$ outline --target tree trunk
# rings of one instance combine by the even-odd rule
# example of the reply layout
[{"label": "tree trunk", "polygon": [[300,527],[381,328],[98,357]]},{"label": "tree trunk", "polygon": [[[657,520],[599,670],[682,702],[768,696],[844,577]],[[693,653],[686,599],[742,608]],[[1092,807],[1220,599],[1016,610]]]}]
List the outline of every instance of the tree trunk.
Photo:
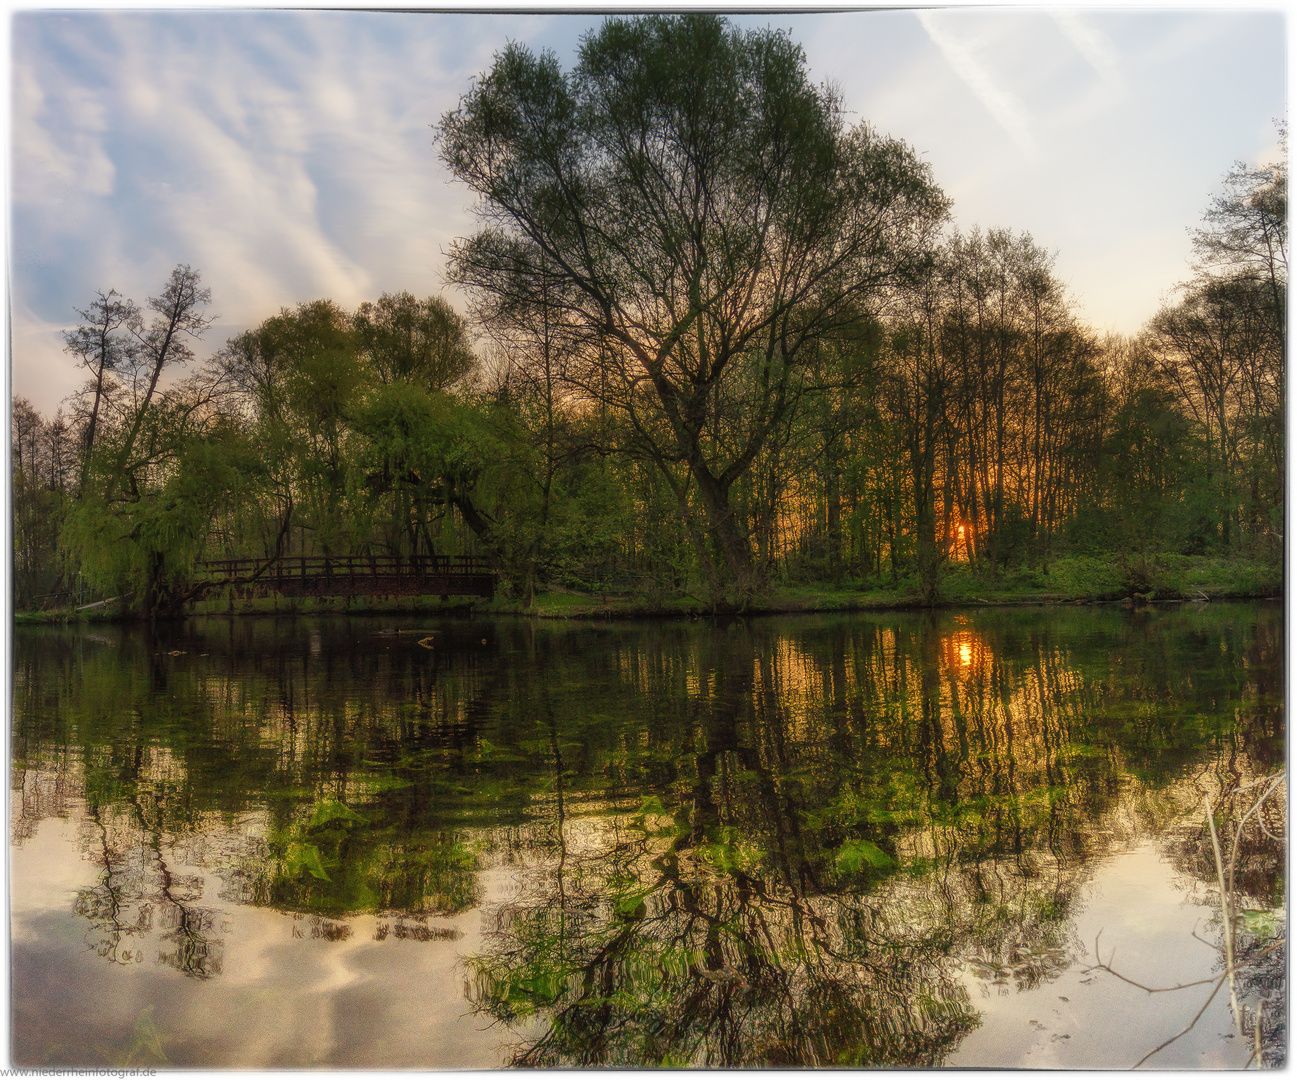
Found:
[{"label": "tree trunk", "polygon": [[748,540],[730,503],[730,487],[717,481],[706,467],[700,465],[692,470],[706,512],[709,538],[723,560],[728,579],[720,582],[722,589],[731,588],[736,595],[724,599],[736,603],[742,610],[757,591],[760,583]]}]

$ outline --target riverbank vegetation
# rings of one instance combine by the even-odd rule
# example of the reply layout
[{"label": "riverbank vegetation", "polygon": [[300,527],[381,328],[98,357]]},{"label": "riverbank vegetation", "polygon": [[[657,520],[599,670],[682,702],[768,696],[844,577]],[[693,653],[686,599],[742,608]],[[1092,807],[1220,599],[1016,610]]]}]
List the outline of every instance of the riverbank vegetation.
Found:
[{"label": "riverbank vegetation", "polygon": [[495,566],[503,609],[536,610],[538,593],[642,609],[755,610],[796,592],[870,594],[922,605],[1016,594],[1076,598],[1267,595],[1282,587],[1286,314],[1286,164],[1232,168],[1195,232],[1192,275],[1134,337],[1101,334],[1079,321],[1048,250],[1012,228],[958,229],[936,179],[909,146],[848,120],[834,94],[813,84],[800,49],[782,33],[737,31],[715,17],[611,19],[586,39],[574,70],[511,45],[437,126],[439,153],[474,197],[482,229],[450,251],[451,299],[388,293],[351,311],[325,298],[287,307],[198,363],[194,350],[213,324],[199,272],[182,265],[143,309],[109,289],[95,297],[64,336],[87,381],[49,418],[20,398],[13,402],[14,598],[19,611],[76,607],[117,596],[130,612],[174,615],[202,601],[201,560],[335,554],[479,554]]}]

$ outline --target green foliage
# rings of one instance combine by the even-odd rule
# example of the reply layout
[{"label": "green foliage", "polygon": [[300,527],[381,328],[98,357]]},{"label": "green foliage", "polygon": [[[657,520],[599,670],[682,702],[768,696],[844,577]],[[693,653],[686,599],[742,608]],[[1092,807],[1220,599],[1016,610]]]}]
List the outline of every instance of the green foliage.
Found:
[{"label": "green foliage", "polygon": [[469,329],[463,318],[443,299],[433,296],[420,301],[407,291],[396,294],[385,294],[376,302],[362,302],[354,317],[354,327],[369,368],[384,384],[405,383],[433,393],[444,391],[474,369],[476,361],[470,342]]},{"label": "green foliage", "polygon": [[323,801],[318,805],[307,826],[308,831],[339,821],[366,824],[366,819],[341,803],[334,801]]},{"label": "green foliage", "polygon": [[131,1047],[124,1052],[114,1052],[100,1048],[100,1052],[107,1062],[117,1069],[137,1069],[146,1065],[165,1065],[170,1063],[163,1049],[161,1036],[153,1016],[155,1007],[151,1005],[141,1010],[134,1023]]},{"label": "green foliage", "polygon": [[741,829],[725,826],[716,831],[715,842],[700,844],[695,848],[696,854],[719,874],[730,876],[740,873],[755,870],[763,864],[767,855],[748,833]]},{"label": "green foliage", "polygon": [[427,496],[449,493],[466,497],[476,494],[479,483],[499,454],[499,446],[478,407],[440,392],[431,393],[405,382],[375,389],[353,415],[354,430],[361,439],[360,462],[369,492],[377,494],[392,492]]},{"label": "green foliage", "polygon": [[159,481],[136,491],[134,498],[105,499],[94,489],[87,491],[67,512],[61,537],[67,556],[101,595],[134,594],[136,603],[147,612],[173,613],[192,576],[194,564],[205,546],[214,517],[235,504],[259,483],[263,465],[244,435],[234,424],[217,422],[201,431],[182,433],[171,451],[175,459]]},{"label": "green foliage", "polygon": [[1278,909],[1245,909],[1239,912],[1243,928],[1254,937],[1261,941],[1267,941],[1276,937],[1287,928],[1284,909]]},{"label": "green foliage", "polygon": [[[182,611],[202,558],[346,554],[487,555],[510,610],[534,610],[538,593],[580,592],[547,607],[711,611],[767,607],[782,590],[857,583],[877,601],[935,604],[999,596],[1192,595],[1223,572],[1226,593],[1275,588],[1282,575],[1285,463],[1286,163],[1232,170],[1194,237],[1198,274],[1137,338],[1099,337],[1076,321],[1049,252],[1009,228],[935,238],[949,205],[911,149],[847,118],[786,33],[738,29],[715,15],[610,19],[584,39],[574,68],[511,44],[438,125],[439,150],[456,176],[481,197],[482,231],[453,247],[449,276],[470,290],[472,325],[445,299],[392,292],[349,311],[325,298],[299,304],[234,337],[200,372],[170,381],[210,323],[198,273],[181,266],[145,308],[101,291],[64,340],[90,377],[65,420],[13,402],[14,601],[22,610],[129,595],[132,610],[148,616]],[[479,366],[472,338],[480,329],[492,351]],[[1182,571],[1170,559],[1213,560]]]},{"label": "green foliage", "polygon": [[288,878],[294,878],[301,870],[305,870],[317,879],[327,882],[332,880],[324,868],[320,851],[316,845],[301,841],[295,841],[288,844],[284,859],[284,871]]},{"label": "green foliage", "polygon": [[840,872],[851,875],[858,874],[864,865],[877,870],[889,869],[895,865],[895,860],[875,844],[867,840],[848,840],[838,849],[834,857],[835,864]]}]

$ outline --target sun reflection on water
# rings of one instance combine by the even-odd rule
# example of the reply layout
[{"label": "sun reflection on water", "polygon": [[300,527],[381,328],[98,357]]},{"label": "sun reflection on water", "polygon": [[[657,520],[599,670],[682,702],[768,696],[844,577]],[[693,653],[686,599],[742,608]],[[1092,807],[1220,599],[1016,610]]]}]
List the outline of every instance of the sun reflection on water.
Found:
[{"label": "sun reflection on water", "polygon": [[971,674],[974,668],[980,669],[984,667],[987,660],[985,645],[971,631],[961,630],[946,637],[943,641],[943,652],[946,658],[947,668],[962,675]]}]

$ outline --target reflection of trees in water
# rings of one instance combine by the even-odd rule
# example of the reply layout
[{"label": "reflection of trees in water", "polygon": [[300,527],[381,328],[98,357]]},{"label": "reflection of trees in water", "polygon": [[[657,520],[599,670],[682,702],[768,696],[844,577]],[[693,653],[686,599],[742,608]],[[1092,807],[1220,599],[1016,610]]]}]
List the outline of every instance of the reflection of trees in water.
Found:
[{"label": "reflection of trees in water", "polygon": [[1068,914],[1092,859],[1128,831],[1161,826],[1176,809],[1161,794],[1195,770],[1223,774],[1282,745],[1282,706],[1272,688],[1282,655],[1277,618],[1249,624],[1211,613],[1170,634],[1135,618],[1084,616],[1081,635],[1056,612],[583,629],[451,627],[432,649],[337,621],[325,637],[229,627],[159,643],[124,636],[115,650],[17,653],[14,772],[23,812],[15,843],[43,812],[38,777],[52,771],[62,792],[81,788],[108,828],[85,831],[85,851],[102,864],[100,880],[78,903],[114,956],[137,955],[140,934],[169,932],[174,963],[211,973],[220,962],[197,896],[166,869],[175,852],[222,879],[221,899],[300,913],[303,933],[341,941],[357,911],[378,914],[376,939],[434,940],[448,932],[426,920],[480,904],[479,860],[509,863],[526,886],[516,900],[491,910],[496,933],[477,966],[476,1004],[496,1015],[544,1021],[544,1033],[519,1052],[519,1060],[557,1062],[937,1062],[976,1018],[957,975],[965,964],[987,983],[1026,988],[1054,977],[1081,948],[1067,936]]},{"label": "reflection of trees in water", "polygon": [[459,832],[423,828],[394,838],[391,823],[379,818],[354,824],[312,829],[309,821],[279,831],[264,845],[262,858],[242,860],[226,888],[243,903],[291,911],[315,912],[335,919],[362,912],[393,912],[412,917],[447,916],[461,912],[477,904],[481,892],[475,874],[476,857]]},{"label": "reflection of trees in water", "polygon": [[[446,915],[469,908],[477,896],[473,857],[458,837],[439,844],[431,836],[412,837],[405,846],[384,843],[381,822],[376,836],[338,837],[338,830],[297,828],[271,838],[228,830],[216,821],[208,821],[203,832],[165,839],[146,817],[147,798],[107,812],[96,804],[88,807],[79,838],[83,854],[99,868],[96,884],[79,890],[73,910],[91,924],[86,940],[103,958],[116,963],[141,963],[147,946],[157,946],[156,961],[203,980],[222,972],[224,942],[217,934],[222,912],[203,903],[206,881],[202,874],[181,874],[172,869],[178,862],[204,869],[220,880],[219,898],[226,903],[273,907],[308,920],[309,937],[342,942],[354,934],[348,917],[365,911],[383,914],[374,940],[454,940],[459,931],[428,924],[429,916]],[[286,840],[291,834],[309,838],[325,848],[304,865],[296,853],[309,840]],[[330,843],[345,847],[336,857],[329,854]],[[407,864],[401,857],[403,849],[411,853]]]},{"label": "reflection of trees in water", "polygon": [[[1254,1009],[1261,1006],[1263,1017],[1261,1062],[1265,1068],[1283,1068],[1287,1062],[1287,997],[1286,936],[1263,938],[1244,934],[1239,945],[1239,993],[1242,1000]],[[1250,1015],[1244,1031],[1249,1038],[1255,1038],[1254,1018]]]},{"label": "reflection of trees in water", "polygon": [[[1225,785],[1209,797],[1219,828],[1229,908],[1234,915],[1232,947],[1243,1030],[1250,1046],[1256,1039],[1257,1015],[1262,1017],[1260,1045],[1264,1067],[1282,1067],[1287,1060],[1286,907],[1286,785],[1282,783],[1262,802],[1257,797],[1271,788],[1266,775],[1257,776],[1248,768],[1247,772],[1227,771]],[[1204,887],[1215,915],[1211,927],[1220,941],[1218,971],[1227,970],[1220,878],[1209,828],[1204,819],[1199,827],[1177,830],[1166,845],[1174,863],[1192,889]]]},{"label": "reflection of trees in water", "polygon": [[[1286,782],[1272,789],[1269,778],[1282,771],[1285,763],[1284,662],[1282,621],[1274,620],[1259,624],[1244,657],[1248,678],[1241,686],[1234,712],[1234,734],[1192,774],[1193,823],[1168,832],[1163,846],[1190,891],[1205,890],[1205,900],[1216,913],[1211,929],[1223,939],[1220,878],[1202,800],[1205,794],[1218,823],[1232,911],[1244,914],[1235,920],[1233,945],[1245,1036],[1252,1045],[1258,1009],[1262,1016],[1261,1060],[1266,1067],[1282,1067],[1287,1057],[1286,927],[1287,815]],[[1224,945],[1218,970],[1225,971]]]},{"label": "reflection of trees in water", "polygon": [[[1043,764],[1001,736],[985,693],[961,689],[959,714],[975,717],[953,748],[946,730],[939,638],[922,634],[879,673],[887,688],[860,689],[845,677],[846,648],[830,648],[827,667],[804,671],[805,657],[767,647],[746,634],[699,658],[697,672],[675,672],[693,692],[677,701],[675,745],[688,764],[661,802],[599,828],[572,822],[558,856],[518,899],[497,909],[491,948],[474,962],[476,1007],[510,1021],[540,1010],[548,1020],[542,1035],[519,1048],[514,1063],[589,1066],[656,1062],[700,1065],[935,1064],[977,1020],[959,977],[958,960],[976,958],[990,981],[1011,979],[1021,988],[1058,974],[1079,944],[1067,939],[1063,919],[1081,877],[1073,834],[1082,826],[1061,790],[1041,797],[1035,771],[1065,768],[1046,751]],[[624,665],[630,671],[672,671],[672,666],[649,656]],[[1001,802],[969,809],[963,785]]]},{"label": "reflection of trees in water", "polygon": [[[116,963],[141,962],[144,950],[132,948],[136,940],[151,931],[153,908],[142,852],[137,846],[127,851],[118,836],[111,836],[99,807],[91,807],[82,828],[83,851],[98,867],[99,877],[95,885],[78,891],[74,906],[76,913],[88,919],[92,928],[87,940],[102,957]],[[124,941],[128,947],[120,948]]]},{"label": "reflection of trees in water", "polygon": [[[1176,778],[1215,743],[1214,761],[1239,752],[1249,733],[1232,734],[1219,713],[1203,710],[1207,675],[1136,625],[1102,649],[1064,649],[1044,621],[1022,636],[1018,627],[899,619],[897,625],[839,624],[822,633],[763,635],[759,624],[671,649],[659,638],[629,642],[616,661],[625,679],[655,707],[653,721],[613,774],[657,778],[664,809],[675,819],[663,837],[636,836],[632,818],[598,829],[571,823],[563,854],[514,901],[497,908],[491,947],[474,963],[476,1007],[512,1021],[539,1013],[542,1033],[518,1047],[517,1063],[585,1065],[654,1062],[705,1064],[919,1063],[936,1062],[975,1018],[954,976],[962,963],[989,983],[1026,989],[1056,976],[1085,951],[1066,919],[1091,862],[1135,823],[1164,825],[1178,810],[1165,798],[1130,799],[1130,773]],[[1185,652],[1209,653],[1219,642],[1191,640]],[[644,813],[641,829],[663,819]]]},{"label": "reflection of trees in water", "polygon": [[[177,852],[220,879],[222,900],[337,917],[360,911],[395,912],[394,938],[437,941],[445,932],[417,920],[470,908],[478,896],[473,854],[464,847],[463,831],[438,820],[442,785],[427,783],[428,768],[456,758],[471,739],[480,686],[481,629],[474,626],[468,663],[454,633],[440,655],[392,638],[366,648],[313,648],[309,637],[284,639],[273,627],[209,627],[205,636],[186,624],[174,637],[125,634],[111,647],[62,634],[17,652],[13,842],[22,843],[43,817],[84,809],[81,847],[99,869],[97,883],[80,892],[74,910],[91,923],[94,946],[110,961],[139,962],[155,943],[160,961],[203,979],[220,971],[222,947],[216,935],[216,913],[201,905],[202,879],[173,872]],[[351,804],[366,806],[366,814],[317,822],[319,810]]]},{"label": "reflection of trees in water", "polygon": [[1014,980],[1020,988],[1057,974],[1078,944],[1068,939],[1060,912],[1028,887],[1008,888],[983,901],[964,893],[958,875],[886,882],[863,894],[842,886],[823,892],[789,889],[790,868],[768,873],[755,851],[746,860],[743,844],[693,844],[695,818],[678,829],[661,816],[645,815],[642,825],[570,823],[573,850],[565,873],[552,861],[547,875],[533,877],[520,899],[494,910],[490,948],[473,963],[473,997],[477,1008],[503,1020],[519,1020],[539,1011],[548,1023],[539,1038],[518,1048],[514,1064],[587,1066],[674,1063],[698,1065],[937,1064],[978,1018],[959,979],[959,959],[980,956],[987,981]]},{"label": "reflection of trees in water", "polygon": [[133,815],[118,810],[111,820],[99,805],[90,805],[81,833],[82,851],[100,870],[96,884],[78,891],[73,910],[91,924],[86,942],[108,961],[124,964],[142,962],[145,943],[156,929],[157,961],[190,976],[204,980],[221,972],[223,941],[215,937],[218,912],[202,905],[203,878],[173,873],[158,831],[143,821],[143,809],[136,800],[132,803]]},{"label": "reflection of trees in water", "polygon": [[927,944],[890,936],[883,948],[873,950],[865,926],[871,921],[866,906],[838,897],[795,898],[742,871],[724,878],[686,877],[678,861],[660,860],[661,876],[609,900],[602,888],[590,895],[573,890],[565,905],[537,900],[500,914],[497,946],[475,962],[473,995],[480,1008],[508,1020],[542,1009],[548,1021],[544,1034],[515,1054],[515,1065],[632,1065],[652,1063],[701,1065],[931,1063],[976,1021],[964,993]]}]

